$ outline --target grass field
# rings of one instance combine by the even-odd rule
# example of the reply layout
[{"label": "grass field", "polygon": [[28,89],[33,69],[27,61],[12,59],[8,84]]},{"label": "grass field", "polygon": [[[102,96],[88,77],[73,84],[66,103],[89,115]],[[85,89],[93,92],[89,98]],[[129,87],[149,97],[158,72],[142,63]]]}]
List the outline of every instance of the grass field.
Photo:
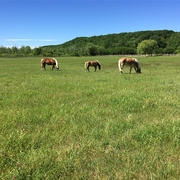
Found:
[{"label": "grass field", "polygon": [[8,179],[29,180],[39,179],[54,180],[59,179],[63,180],[80,179],[127,180],[133,179],[136,180],[180,180],[180,174],[180,57],[137,57],[141,66],[142,74],[136,74],[133,69],[131,74],[129,74],[129,67],[125,67],[123,75],[118,72],[117,62],[120,57],[114,56],[94,57],[101,62],[102,70],[95,73],[93,68],[90,68],[91,72],[85,72],[84,67],[84,62],[95,58],[85,57],[57,57],[60,67],[60,71],[52,71],[49,65],[46,71],[40,69],[40,58],[28,58],[0,59],[0,168],[0,179],[4,180]]}]

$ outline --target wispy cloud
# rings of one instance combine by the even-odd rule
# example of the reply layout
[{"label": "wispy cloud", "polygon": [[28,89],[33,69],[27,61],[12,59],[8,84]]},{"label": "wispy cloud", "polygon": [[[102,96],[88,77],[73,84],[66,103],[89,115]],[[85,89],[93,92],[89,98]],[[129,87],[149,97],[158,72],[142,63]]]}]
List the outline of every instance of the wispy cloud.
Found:
[{"label": "wispy cloud", "polygon": [[57,40],[49,39],[38,39],[35,41],[45,41],[48,42],[55,41]]},{"label": "wispy cloud", "polygon": [[26,38],[22,39],[17,39],[19,38],[15,39],[5,39],[5,41],[12,42],[20,42],[18,41],[25,42],[25,41],[28,42],[26,41],[31,42],[29,41],[33,42],[31,41],[36,42],[50,42],[55,41],[57,40],[49,39],[24,39]]}]

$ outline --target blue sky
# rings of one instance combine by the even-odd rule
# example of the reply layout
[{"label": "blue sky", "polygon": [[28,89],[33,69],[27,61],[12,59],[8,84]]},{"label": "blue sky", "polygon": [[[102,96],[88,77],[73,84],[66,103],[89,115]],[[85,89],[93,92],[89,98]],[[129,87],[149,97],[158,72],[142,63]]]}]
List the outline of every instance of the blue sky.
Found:
[{"label": "blue sky", "polygon": [[164,30],[162,29],[172,30],[178,32],[180,31],[180,0],[0,0],[0,46],[8,47],[17,46],[15,47],[28,46],[32,48],[47,45],[55,45],[64,43],[78,37],[87,37],[103,35],[116,33],[141,31],[152,30]]}]

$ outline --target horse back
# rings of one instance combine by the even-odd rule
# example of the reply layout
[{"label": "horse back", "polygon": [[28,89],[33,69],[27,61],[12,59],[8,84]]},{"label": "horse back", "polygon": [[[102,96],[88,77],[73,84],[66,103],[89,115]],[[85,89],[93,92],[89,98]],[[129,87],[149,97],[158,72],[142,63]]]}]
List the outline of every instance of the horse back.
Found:
[{"label": "horse back", "polygon": [[137,62],[138,61],[134,58],[121,58],[120,60],[122,64],[128,65],[131,66],[135,65]]},{"label": "horse back", "polygon": [[98,66],[100,70],[101,68],[101,66],[98,60],[92,60],[94,61],[89,61],[85,62],[84,66],[86,67],[84,68],[89,68],[89,66],[92,66],[96,68]]},{"label": "horse back", "polygon": [[50,58],[43,58],[42,60],[41,58],[41,63],[44,63],[48,65],[56,65],[56,61],[54,59]]},{"label": "horse back", "polygon": [[126,62],[132,63],[136,62],[136,59],[134,58],[128,58],[127,57]]},{"label": "horse back", "polygon": [[126,62],[127,58],[121,58],[119,61],[124,64]]}]

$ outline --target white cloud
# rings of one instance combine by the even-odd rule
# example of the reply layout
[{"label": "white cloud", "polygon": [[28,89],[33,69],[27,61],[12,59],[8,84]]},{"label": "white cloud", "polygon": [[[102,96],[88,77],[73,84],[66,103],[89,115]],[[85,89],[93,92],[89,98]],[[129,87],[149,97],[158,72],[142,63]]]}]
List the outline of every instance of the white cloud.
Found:
[{"label": "white cloud", "polygon": [[36,39],[7,39],[5,41],[11,42],[14,41],[12,42],[19,41],[34,41]]}]

